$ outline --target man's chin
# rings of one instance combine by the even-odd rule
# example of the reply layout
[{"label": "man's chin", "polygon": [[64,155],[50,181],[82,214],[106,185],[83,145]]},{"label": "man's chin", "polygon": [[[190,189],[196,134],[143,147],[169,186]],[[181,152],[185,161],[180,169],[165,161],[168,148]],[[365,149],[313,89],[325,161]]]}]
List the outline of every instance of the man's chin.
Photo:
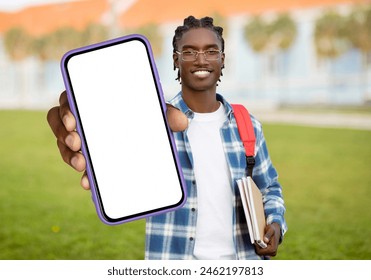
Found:
[{"label": "man's chin", "polygon": [[212,90],[214,89],[215,91],[217,82],[213,78],[211,81],[210,77],[207,78],[201,79],[197,79],[197,80],[191,83],[190,83],[188,87],[194,91],[198,91],[202,92]]}]

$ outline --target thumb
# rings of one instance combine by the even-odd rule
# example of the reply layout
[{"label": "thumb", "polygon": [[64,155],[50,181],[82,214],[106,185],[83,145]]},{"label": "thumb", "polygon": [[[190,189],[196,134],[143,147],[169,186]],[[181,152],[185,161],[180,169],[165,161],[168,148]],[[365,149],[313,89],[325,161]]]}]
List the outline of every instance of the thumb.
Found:
[{"label": "thumb", "polygon": [[186,115],[178,109],[170,104],[166,104],[167,108],[167,120],[170,128],[173,132],[177,132],[184,131],[188,126],[188,119]]},{"label": "thumb", "polygon": [[274,236],[275,232],[275,230],[273,226],[271,225],[267,225],[266,230],[266,232],[264,236],[264,241],[265,243],[269,243],[270,239]]}]

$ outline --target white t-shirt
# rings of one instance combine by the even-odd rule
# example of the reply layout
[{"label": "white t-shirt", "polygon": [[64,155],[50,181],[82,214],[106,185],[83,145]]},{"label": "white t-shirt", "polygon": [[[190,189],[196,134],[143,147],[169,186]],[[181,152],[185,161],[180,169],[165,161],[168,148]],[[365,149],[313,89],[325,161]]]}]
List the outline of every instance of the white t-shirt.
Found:
[{"label": "white t-shirt", "polygon": [[190,123],[187,133],[192,151],[195,176],[197,184],[197,198],[198,206],[194,256],[198,259],[236,259],[232,233],[233,197],[230,173],[222,142],[220,129],[227,118],[224,107],[220,102],[221,105],[217,111],[210,113],[195,113],[193,120]]}]

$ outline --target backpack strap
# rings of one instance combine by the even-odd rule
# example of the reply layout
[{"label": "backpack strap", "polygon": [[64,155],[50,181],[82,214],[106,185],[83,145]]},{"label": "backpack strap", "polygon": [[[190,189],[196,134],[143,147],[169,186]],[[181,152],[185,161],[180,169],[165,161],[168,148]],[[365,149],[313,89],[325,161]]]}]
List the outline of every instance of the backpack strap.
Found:
[{"label": "backpack strap", "polygon": [[252,177],[252,173],[255,162],[255,142],[256,140],[253,125],[248,111],[243,105],[237,104],[231,104],[233,109],[235,118],[237,123],[239,134],[244,146],[245,150],[248,175],[248,176]]}]

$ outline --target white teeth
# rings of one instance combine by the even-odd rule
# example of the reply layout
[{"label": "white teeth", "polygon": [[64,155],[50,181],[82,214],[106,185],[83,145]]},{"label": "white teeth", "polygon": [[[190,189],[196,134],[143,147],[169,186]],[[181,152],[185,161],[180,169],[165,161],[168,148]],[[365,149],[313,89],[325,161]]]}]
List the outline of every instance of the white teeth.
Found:
[{"label": "white teeth", "polygon": [[200,71],[198,71],[194,72],[195,75],[200,77],[204,77],[210,74],[210,72],[202,70]]}]

